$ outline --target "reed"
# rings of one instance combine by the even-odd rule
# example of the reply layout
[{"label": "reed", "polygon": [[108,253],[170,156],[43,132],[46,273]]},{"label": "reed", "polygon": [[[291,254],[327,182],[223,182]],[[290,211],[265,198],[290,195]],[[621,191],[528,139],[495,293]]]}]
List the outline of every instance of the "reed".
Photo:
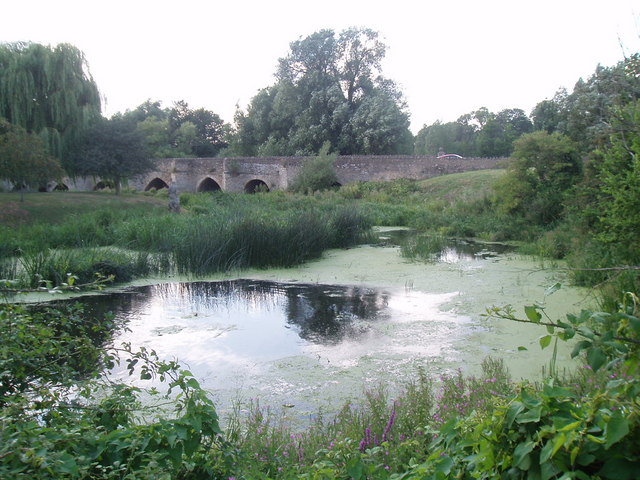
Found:
[{"label": "reed", "polygon": [[440,235],[423,235],[412,236],[401,245],[401,255],[405,258],[414,260],[431,261],[436,261],[438,256],[445,248],[448,244],[449,240],[445,237]]}]

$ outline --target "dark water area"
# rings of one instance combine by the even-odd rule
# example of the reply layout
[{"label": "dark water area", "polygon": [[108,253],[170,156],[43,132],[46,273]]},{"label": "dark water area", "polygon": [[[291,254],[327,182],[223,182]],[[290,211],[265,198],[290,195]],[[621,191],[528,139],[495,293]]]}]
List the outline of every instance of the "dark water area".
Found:
[{"label": "dark water area", "polygon": [[[296,334],[299,340],[320,344],[334,344],[347,339],[356,339],[366,331],[369,323],[380,319],[388,302],[389,294],[378,290],[361,287],[348,287],[332,285],[290,284],[251,280],[232,280],[234,281],[174,283],[134,287],[121,292],[83,297],[86,315],[98,319],[110,312],[117,324],[131,328],[147,318],[151,333],[161,336],[193,328],[211,329],[221,321],[233,323],[234,329],[250,328],[258,333],[255,340],[260,343],[275,334],[275,330],[284,328]],[[239,345],[244,349],[254,349],[249,339]],[[180,324],[168,325],[177,319]]]}]

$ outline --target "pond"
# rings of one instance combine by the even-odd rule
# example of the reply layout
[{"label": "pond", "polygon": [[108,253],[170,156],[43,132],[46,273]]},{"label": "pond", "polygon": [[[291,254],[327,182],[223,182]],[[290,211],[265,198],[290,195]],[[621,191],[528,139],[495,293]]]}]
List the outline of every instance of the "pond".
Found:
[{"label": "pond", "polygon": [[[544,300],[551,316],[577,310],[587,300],[581,290],[564,288],[545,300],[543,291],[562,277],[560,272],[523,257],[483,244],[449,244],[432,264],[404,261],[394,239],[404,233],[381,231],[381,244],[327,252],[322,259],[293,269],[242,271],[234,278],[227,276],[192,282],[175,279],[152,285],[132,285],[122,291],[82,299],[96,313],[111,311],[128,326],[117,334],[114,343],[130,342],[135,349],[142,346],[155,350],[162,359],[179,359],[212,394],[221,413],[231,410],[235,401],[259,400],[261,405],[286,406],[291,413],[301,417],[360,398],[363,389],[384,385],[393,391],[412,378],[420,368],[435,376],[461,368],[466,374],[478,373],[481,360],[488,355],[504,359],[515,378],[536,378],[549,361],[551,350],[541,352],[537,339],[547,332],[532,326],[485,318],[482,314],[492,305],[510,304],[517,308]],[[124,368],[111,372],[112,377],[132,382]],[[568,349],[560,349],[560,361],[568,363]]]}]

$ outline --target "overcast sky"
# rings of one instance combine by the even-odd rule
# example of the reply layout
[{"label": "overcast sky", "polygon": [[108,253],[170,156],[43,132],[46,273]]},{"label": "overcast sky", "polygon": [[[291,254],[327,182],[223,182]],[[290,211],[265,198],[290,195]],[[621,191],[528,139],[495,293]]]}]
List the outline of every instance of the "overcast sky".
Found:
[{"label": "overcast sky", "polygon": [[560,86],[571,90],[577,79],[591,75],[598,64],[609,66],[623,59],[625,54],[640,51],[640,3],[628,0],[539,0],[535,1],[501,0],[394,0],[390,1],[330,0],[310,2],[290,0],[255,1],[251,0],[184,0],[180,1],[118,0],[25,0],[7,2],[2,8],[0,42],[30,41],[44,44],[71,43],[83,51],[106,104],[103,111],[106,115],[134,108],[148,99],[162,101],[165,107],[182,98],[193,108],[206,107],[230,123],[237,104],[244,109],[258,90],[273,83],[278,58],[286,56],[291,42],[327,27],[338,32],[352,26],[372,28],[381,34],[388,48],[382,74],[398,83],[408,102],[413,132],[437,120],[451,121],[484,105],[495,112],[505,108],[522,108],[528,114],[537,102],[552,97]]}]

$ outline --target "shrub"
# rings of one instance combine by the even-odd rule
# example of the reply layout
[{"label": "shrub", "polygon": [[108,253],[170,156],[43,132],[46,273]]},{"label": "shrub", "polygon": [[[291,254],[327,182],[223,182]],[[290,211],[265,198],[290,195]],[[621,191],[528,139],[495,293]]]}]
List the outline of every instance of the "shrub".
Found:
[{"label": "shrub", "polygon": [[330,143],[325,143],[319,152],[318,156],[305,162],[290,187],[290,191],[301,193],[311,193],[332,188],[338,183],[338,178],[334,166],[336,154],[329,154]]}]

